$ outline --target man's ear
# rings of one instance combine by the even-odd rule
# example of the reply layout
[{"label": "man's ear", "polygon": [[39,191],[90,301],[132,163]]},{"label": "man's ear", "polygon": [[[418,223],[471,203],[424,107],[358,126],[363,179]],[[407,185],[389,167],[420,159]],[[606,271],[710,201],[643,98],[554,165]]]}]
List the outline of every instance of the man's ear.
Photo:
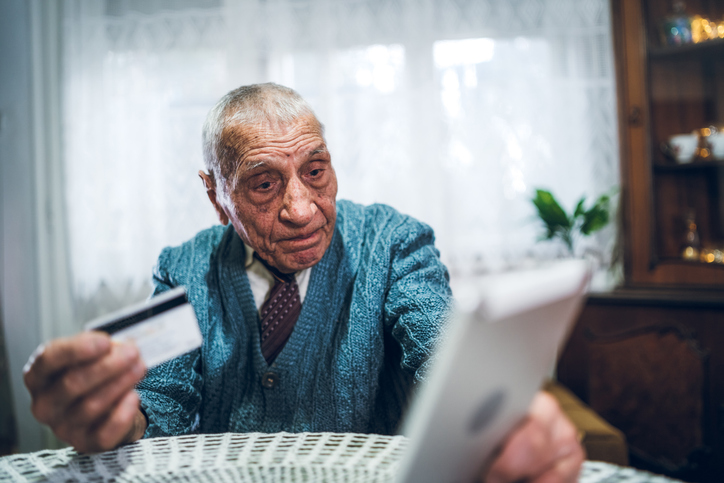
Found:
[{"label": "man's ear", "polygon": [[229,221],[228,215],[219,201],[217,197],[216,186],[212,177],[208,174],[200,170],[198,174],[204,184],[208,197],[217,213],[217,215],[222,225],[228,225]]}]

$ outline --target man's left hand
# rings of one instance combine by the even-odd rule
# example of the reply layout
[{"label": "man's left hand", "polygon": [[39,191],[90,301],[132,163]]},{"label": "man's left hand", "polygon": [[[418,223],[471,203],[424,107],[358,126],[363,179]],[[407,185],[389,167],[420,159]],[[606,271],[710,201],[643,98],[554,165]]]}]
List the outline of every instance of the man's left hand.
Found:
[{"label": "man's left hand", "polygon": [[576,429],[563,413],[554,397],[544,392],[538,392],[531,405],[528,417],[520,427],[509,437],[487,475],[483,480],[488,483],[503,483],[524,481],[534,483],[549,483],[576,482],[585,457],[585,453],[578,440]]}]

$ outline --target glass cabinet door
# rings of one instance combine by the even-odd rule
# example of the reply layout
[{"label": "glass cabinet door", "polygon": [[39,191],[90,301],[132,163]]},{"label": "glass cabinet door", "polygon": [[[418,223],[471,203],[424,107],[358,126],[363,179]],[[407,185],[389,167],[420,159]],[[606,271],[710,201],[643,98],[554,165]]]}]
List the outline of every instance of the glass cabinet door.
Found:
[{"label": "glass cabinet door", "polygon": [[621,149],[622,197],[622,245],[627,287],[658,287],[724,290],[724,156],[722,142],[724,123],[724,0],[611,0],[616,58]]},{"label": "glass cabinet door", "polygon": [[644,4],[644,17],[646,24],[646,54],[650,124],[649,128],[653,199],[653,261],[675,261],[724,265],[724,1],[702,0],[677,1],[665,0],[646,0]]}]

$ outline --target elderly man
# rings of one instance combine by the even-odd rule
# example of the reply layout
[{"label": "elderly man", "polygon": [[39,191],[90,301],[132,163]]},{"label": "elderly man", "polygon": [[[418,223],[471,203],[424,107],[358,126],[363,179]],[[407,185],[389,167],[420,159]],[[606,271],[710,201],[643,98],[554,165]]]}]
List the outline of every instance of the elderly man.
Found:
[{"label": "elderly man", "polygon": [[[228,93],[209,113],[204,128],[204,155],[207,173],[199,173],[222,225],[201,232],[183,245],[162,251],[154,274],[155,294],[182,284],[196,312],[204,339],[202,348],[146,372],[134,346],[113,344],[101,333],[86,333],[49,343],[28,367],[25,380],[33,398],[33,413],[62,439],[82,451],[103,451],[140,438],[197,432],[316,431],[395,433],[412,387],[425,376],[425,366],[444,326],[451,299],[447,270],[440,262],[430,227],[383,205],[363,206],[336,200],[337,183],[321,125],[306,102],[293,90],[273,84],[245,86]],[[584,456],[573,429],[551,397],[540,393],[532,404],[529,418],[508,440],[487,476],[488,481],[574,481]]]}]

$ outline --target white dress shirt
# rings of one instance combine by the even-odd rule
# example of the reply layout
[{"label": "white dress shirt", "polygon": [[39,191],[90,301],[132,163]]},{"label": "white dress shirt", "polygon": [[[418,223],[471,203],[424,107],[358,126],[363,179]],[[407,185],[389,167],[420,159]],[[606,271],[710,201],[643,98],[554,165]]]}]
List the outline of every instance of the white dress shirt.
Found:
[{"label": "white dress shirt", "polygon": [[[246,252],[245,267],[257,309],[259,310],[267,298],[274,284],[274,277],[260,261],[253,257],[254,250],[245,243]],[[299,288],[300,301],[303,303],[308,286],[311,268],[308,268],[295,273],[295,278]]]}]

